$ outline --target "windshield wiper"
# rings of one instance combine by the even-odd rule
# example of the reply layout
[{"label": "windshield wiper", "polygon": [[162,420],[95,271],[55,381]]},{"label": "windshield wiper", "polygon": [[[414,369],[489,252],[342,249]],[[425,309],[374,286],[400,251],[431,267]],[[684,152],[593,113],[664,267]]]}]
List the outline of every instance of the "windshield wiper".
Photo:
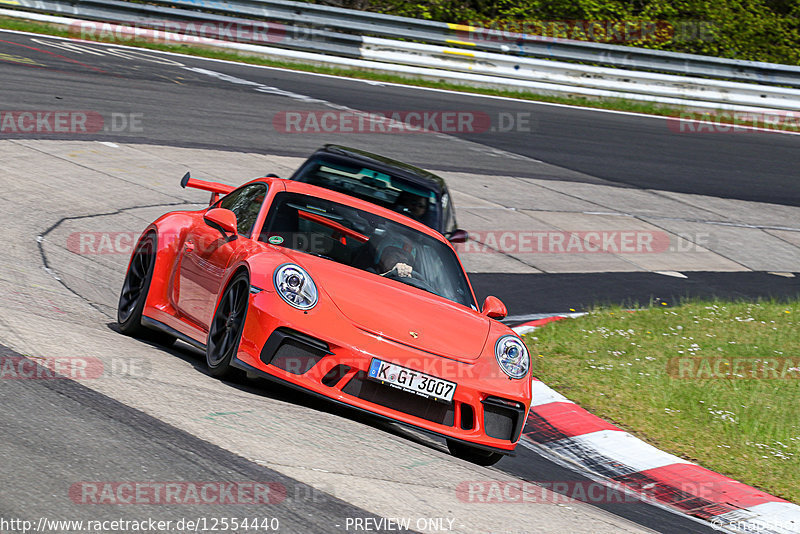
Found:
[{"label": "windshield wiper", "polygon": [[[416,288],[421,289],[437,296],[447,298],[430,288],[430,287],[427,283],[412,277],[406,277],[392,276],[392,279],[398,280],[406,284]],[[410,282],[414,280],[414,283]]]}]

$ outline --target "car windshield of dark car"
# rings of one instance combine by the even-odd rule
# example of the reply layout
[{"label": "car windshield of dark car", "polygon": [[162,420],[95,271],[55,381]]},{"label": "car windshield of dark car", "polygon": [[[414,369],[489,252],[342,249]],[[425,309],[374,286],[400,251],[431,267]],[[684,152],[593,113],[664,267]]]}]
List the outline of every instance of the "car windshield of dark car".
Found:
[{"label": "car windshield of dark car", "polygon": [[363,166],[351,166],[335,162],[316,159],[306,164],[293,179],[297,181],[308,183],[343,193],[372,202],[415,219],[435,229],[440,230],[440,204],[436,192],[398,177]]},{"label": "car windshield of dark car", "polygon": [[408,284],[477,310],[465,275],[453,250],[444,243],[423,233],[373,213],[323,199],[295,193],[283,192],[275,196],[260,236],[261,241],[311,254]]}]

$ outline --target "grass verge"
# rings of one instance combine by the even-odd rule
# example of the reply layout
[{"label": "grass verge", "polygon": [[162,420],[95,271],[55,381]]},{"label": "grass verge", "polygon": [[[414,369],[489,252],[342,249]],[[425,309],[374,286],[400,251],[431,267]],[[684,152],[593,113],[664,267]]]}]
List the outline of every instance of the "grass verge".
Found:
[{"label": "grass verge", "polygon": [[[323,66],[275,60],[260,56],[223,50],[218,48],[190,45],[157,43],[144,40],[122,40],[111,38],[98,38],[92,40],[110,43],[238,62],[347,77],[478,94],[482,94],[534,101],[664,116],[676,116],[727,123],[739,123],[751,126],[761,124],[749,118],[744,121],[737,120],[724,111],[686,115],[686,110],[678,107],[618,99],[596,99],[567,96],[539,95],[531,92],[473,87],[445,82],[414,78],[362,70]],[[79,37],[76,33],[68,31],[67,26],[0,16],[0,28],[65,37]],[[776,129],[775,125],[771,123],[771,128]]]},{"label": "grass verge", "polygon": [[630,313],[620,308],[601,308],[579,318],[550,324],[525,336],[533,357],[534,374],[553,388],[596,415],[610,421],[659,448],[798,504],[800,499],[800,303],[695,301],[672,308],[650,308]]}]

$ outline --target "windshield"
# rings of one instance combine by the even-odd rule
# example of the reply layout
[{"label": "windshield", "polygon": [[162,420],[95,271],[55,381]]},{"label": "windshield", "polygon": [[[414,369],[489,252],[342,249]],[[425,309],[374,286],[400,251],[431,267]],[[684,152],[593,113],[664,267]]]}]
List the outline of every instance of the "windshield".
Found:
[{"label": "windshield", "polygon": [[435,191],[410,182],[404,179],[360,165],[353,165],[316,157],[307,163],[293,178],[294,180],[312,184],[360,198],[382,206],[415,219],[439,231],[440,215],[439,200]]},{"label": "windshield", "polygon": [[259,240],[322,257],[419,288],[477,310],[464,273],[454,252],[446,244],[418,231],[370,212],[318,198],[295,193],[281,192],[274,197]]}]

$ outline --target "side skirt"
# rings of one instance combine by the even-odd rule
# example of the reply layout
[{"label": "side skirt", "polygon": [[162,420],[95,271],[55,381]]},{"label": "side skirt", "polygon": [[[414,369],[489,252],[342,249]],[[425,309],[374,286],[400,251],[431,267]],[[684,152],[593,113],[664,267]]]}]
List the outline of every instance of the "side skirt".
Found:
[{"label": "side skirt", "polygon": [[142,315],[141,320],[141,324],[146,327],[164,332],[175,337],[196,348],[204,352],[206,351],[206,344],[201,343],[169,326],[161,322],[146,316]]}]

